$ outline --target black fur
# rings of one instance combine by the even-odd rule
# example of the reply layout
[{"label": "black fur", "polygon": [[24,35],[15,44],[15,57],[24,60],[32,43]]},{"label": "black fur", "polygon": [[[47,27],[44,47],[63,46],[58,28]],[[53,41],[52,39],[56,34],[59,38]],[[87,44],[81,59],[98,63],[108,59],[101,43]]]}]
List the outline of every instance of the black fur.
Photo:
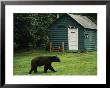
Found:
[{"label": "black fur", "polygon": [[36,56],[33,60],[32,58],[31,65],[31,71],[30,69],[29,74],[31,74],[33,70],[36,74],[37,70],[37,67],[40,66],[44,66],[44,72],[46,73],[48,69],[54,72],[56,72],[52,66],[51,67],[52,62],[60,62],[60,58],[59,58],[56,56],[41,56],[37,57]]}]

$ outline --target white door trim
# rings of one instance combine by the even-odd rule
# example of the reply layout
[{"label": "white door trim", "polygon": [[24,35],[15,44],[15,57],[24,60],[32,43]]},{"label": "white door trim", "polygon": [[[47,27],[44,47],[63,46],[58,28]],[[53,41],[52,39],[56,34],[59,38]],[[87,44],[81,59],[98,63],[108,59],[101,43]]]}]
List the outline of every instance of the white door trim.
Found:
[{"label": "white door trim", "polygon": [[[69,50],[78,50],[78,28],[68,28],[68,46]],[[69,38],[70,40],[70,33],[69,35],[70,31],[69,33],[70,30],[76,30],[76,42],[77,40],[76,44],[76,48],[74,49],[72,49],[70,43]]]}]

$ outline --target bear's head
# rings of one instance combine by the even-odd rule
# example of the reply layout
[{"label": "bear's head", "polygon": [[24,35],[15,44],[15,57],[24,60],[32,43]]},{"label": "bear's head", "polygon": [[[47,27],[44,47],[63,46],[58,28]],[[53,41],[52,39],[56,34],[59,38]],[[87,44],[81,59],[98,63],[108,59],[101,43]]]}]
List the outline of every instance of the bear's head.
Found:
[{"label": "bear's head", "polygon": [[61,62],[59,57],[55,56],[51,56],[50,60],[52,61],[50,62]]}]

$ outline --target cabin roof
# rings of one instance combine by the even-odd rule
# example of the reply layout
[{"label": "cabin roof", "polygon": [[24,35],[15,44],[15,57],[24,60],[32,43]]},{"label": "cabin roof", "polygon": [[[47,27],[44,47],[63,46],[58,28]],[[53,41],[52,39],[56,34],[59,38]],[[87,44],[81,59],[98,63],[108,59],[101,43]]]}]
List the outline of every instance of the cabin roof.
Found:
[{"label": "cabin roof", "polygon": [[97,25],[93,22],[86,16],[76,15],[67,13],[69,14],[66,15],[68,15],[75,20],[81,25],[85,28],[93,29],[97,29]]}]

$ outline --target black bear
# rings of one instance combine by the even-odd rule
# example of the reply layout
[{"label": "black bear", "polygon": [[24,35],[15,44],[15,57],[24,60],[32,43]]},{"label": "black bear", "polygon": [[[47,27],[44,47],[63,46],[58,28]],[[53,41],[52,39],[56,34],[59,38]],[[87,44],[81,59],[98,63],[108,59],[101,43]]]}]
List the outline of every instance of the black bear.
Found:
[{"label": "black bear", "polygon": [[44,66],[44,71],[46,74],[48,69],[54,72],[56,72],[52,66],[52,64],[51,66],[52,62],[60,62],[60,58],[56,56],[38,56],[40,57],[36,57],[31,60],[31,70],[29,72],[30,75],[32,72],[32,71],[37,72],[37,67],[40,66]]}]

